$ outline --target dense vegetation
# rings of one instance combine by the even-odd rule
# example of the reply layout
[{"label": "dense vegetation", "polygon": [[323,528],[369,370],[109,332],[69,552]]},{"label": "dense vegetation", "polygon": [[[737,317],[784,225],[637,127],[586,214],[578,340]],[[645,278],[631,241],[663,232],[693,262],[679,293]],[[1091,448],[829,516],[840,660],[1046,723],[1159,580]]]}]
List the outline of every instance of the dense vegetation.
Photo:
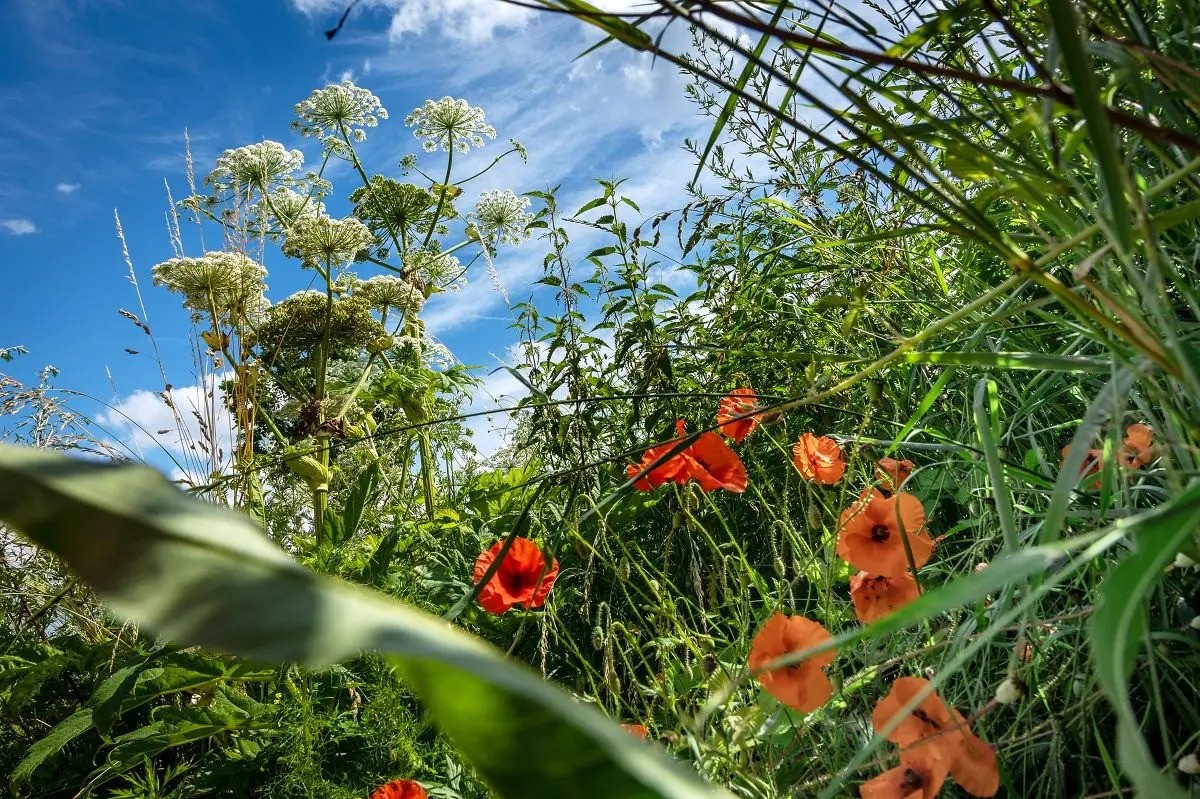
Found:
[{"label": "dense vegetation", "polygon": [[[462,99],[426,102],[405,119],[429,154],[377,175],[354,147],[377,125],[393,124],[376,96],[348,82],[318,90],[296,107],[296,131],[323,144],[324,161],[306,173],[299,152],[269,140],[228,150],[181,206],[181,221],[221,230],[222,248],[153,268],[154,283],[178,295],[193,319],[206,405],[186,408],[162,387],[181,429],[200,431],[176,470],[207,509],[177,501],[145,473],[129,473],[146,501],[86,487],[95,467],[2,453],[0,768],[16,795],[357,797],[684,796],[704,793],[639,747],[654,746],[730,795],[863,797],[1180,795],[1200,769],[1200,6],[1062,1],[1000,6],[988,0],[945,7],[661,2],[639,17],[606,16],[574,0],[547,1],[693,77],[688,94],[713,121],[712,138],[687,144],[702,176],[670,211],[643,208],[611,180],[578,209],[549,192],[486,192],[465,212],[455,153],[497,145],[483,112]],[[517,244],[545,255],[538,301],[517,303],[526,390],[507,449],[476,458],[462,417],[475,379],[425,332],[423,304]],[[121,459],[53,389],[2,379],[7,438]],[[579,716],[438,627],[383,634],[382,611],[333,576],[441,617],[537,672],[634,734]],[[265,262],[310,271],[316,289],[266,303]],[[676,53],[654,34],[690,24],[691,46]],[[275,564],[251,523],[309,571]],[[325,168],[342,159],[354,184],[332,186]]]}]

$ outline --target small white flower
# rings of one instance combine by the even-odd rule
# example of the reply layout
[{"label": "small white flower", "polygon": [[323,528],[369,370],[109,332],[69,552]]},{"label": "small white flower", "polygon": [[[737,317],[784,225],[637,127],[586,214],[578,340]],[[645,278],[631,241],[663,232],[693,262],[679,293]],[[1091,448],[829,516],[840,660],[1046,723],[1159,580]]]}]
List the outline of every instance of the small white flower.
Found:
[{"label": "small white flower", "polygon": [[439,100],[426,100],[424,104],[413,111],[406,117],[405,124],[414,128],[414,136],[422,140],[424,149],[430,152],[438,150],[468,152],[472,146],[481,147],[485,146],[484,137],[495,140],[496,132],[492,126],[486,123],[483,109],[471,106],[465,99],[455,99],[447,96]]},{"label": "small white flower", "polygon": [[232,189],[236,191],[252,188],[264,194],[271,184],[279,180],[288,178],[303,166],[303,154],[298,150],[288,150],[279,142],[265,140],[258,143],[227,150],[217,159],[214,169],[203,181],[217,191]]},{"label": "small white flower", "polygon": [[340,139],[343,134],[357,141],[364,141],[366,137],[364,128],[377,126],[380,119],[388,119],[388,113],[377,96],[347,79],[338,84],[333,84],[314,91],[309,97],[295,106],[294,111],[298,118],[291,126],[303,136],[326,140],[330,138]]},{"label": "small white flower", "polygon": [[1184,553],[1180,552],[1176,554],[1174,561],[1174,566],[1179,569],[1183,569],[1198,566],[1197,562]]},{"label": "small white flower", "polygon": [[1192,618],[1189,624],[1191,628],[1196,630],[1200,630],[1200,614]]},{"label": "small white flower", "polygon": [[534,215],[525,210],[530,204],[529,197],[519,197],[509,190],[484,192],[480,197],[470,218],[477,230],[479,237],[485,242],[498,242],[516,245],[527,239],[526,227],[534,220]]},{"label": "small white flower", "polygon": [[302,217],[287,233],[283,248],[285,253],[300,258],[306,265],[316,263],[344,265],[356,259],[363,250],[375,243],[375,237],[365,225],[355,218],[337,219],[322,215]]},{"label": "small white flower", "polygon": [[209,252],[199,258],[173,258],[152,267],[153,282],[183,296],[183,307],[202,313],[216,313],[219,317],[235,311],[252,312],[260,308],[265,285],[266,268],[238,252]]},{"label": "small white flower", "polygon": [[1015,703],[1021,699],[1023,695],[1023,688],[1016,680],[1009,678],[999,684],[995,692],[995,700],[1000,704],[1006,705]]},{"label": "small white flower", "polygon": [[1194,754],[1188,754],[1179,760],[1177,766],[1178,770],[1189,775],[1200,775],[1200,759]]}]

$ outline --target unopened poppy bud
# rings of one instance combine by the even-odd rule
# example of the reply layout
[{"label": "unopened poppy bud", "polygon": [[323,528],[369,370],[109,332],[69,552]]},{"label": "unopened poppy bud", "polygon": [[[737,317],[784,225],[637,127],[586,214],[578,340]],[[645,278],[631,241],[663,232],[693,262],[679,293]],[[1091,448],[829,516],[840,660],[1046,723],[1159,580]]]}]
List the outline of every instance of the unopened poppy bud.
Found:
[{"label": "unopened poppy bud", "polygon": [[618,565],[617,574],[620,581],[624,583],[629,581],[631,570],[629,559],[623,556]]},{"label": "unopened poppy bud", "polygon": [[603,633],[600,627],[596,625],[593,629],[591,637],[591,644],[596,651],[602,650],[604,646],[604,638]]},{"label": "unopened poppy bud", "polygon": [[808,524],[811,529],[817,529],[821,527],[821,516],[820,509],[814,504],[810,504],[807,513],[807,520]]},{"label": "unopened poppy bud", "polygon": [[619,694],[621,690],[621,682],[615,673],[613,673],[608,675],[606,682],[606,688],[611,692],[615,694]]},{"label": "unopened poppy bud", "polygon": [[672,529],[683,529],[686,525],[686,516],[682,511],[678,511],[673,514],[672,521]]},{"label": "unopened poppy bud", "polygon": [[1072,682],[1071,688],[1072,692],[1076,698],[1081,698],[1084,694],[1086,690],[1086,680],[1081,676],[1077,676]]},{"label": "unopened poppy bud", "polygon": [[786,572],[786,565],[782,558],[776,558],[774,563],[775,571],[777,576],[781,577],[785,576]]},{"label": "unopened poppy bud", "polygon": [[1023,688],[1020,683],[1010,677],[999,684],[995,692],[995,699],[998,703],[1006,705],[1016,703],[1023,697]]},{"label": "unopened poppy bud", "polygon": [[1189,775],[1196,775],[1200,774],[1200,758],[1195,754],[1188,754],[1179,760],[1177,766],[1178,770]]}]

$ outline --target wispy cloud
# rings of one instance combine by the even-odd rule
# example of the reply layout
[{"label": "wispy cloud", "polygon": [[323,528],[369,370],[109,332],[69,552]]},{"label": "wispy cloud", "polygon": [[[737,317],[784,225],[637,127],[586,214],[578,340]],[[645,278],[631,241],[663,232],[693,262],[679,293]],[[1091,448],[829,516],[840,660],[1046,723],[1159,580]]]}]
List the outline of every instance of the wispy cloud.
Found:
[{"label": "wispy cloud", "polygon": [[61,182],[56,185],[56,191],[64,195],[71,195],[81,188],[81,183],[69,183]]},{"label": "wispy cloud", "polygon": [[5,219],[0,219],[0,228],[2,228],[8,233],[15,236],[23,236],[37,233],[39,228],[30,220],[26,218],[7,218]]}]

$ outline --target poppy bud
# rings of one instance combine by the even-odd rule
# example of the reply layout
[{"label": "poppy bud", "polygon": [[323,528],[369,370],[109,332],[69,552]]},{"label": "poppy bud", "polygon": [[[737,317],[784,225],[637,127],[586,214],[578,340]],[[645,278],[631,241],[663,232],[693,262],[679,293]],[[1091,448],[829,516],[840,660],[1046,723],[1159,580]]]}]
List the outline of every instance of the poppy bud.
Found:
[{"label": "poppy bud", "polygon": [[1071,688],[1073,695],[1077,698],[1081,698],[1084,694],[1086,690],[1086,680],[1081,676],[1076,676],[1072,682]]},{"label": "poppy bud", "polygon": [[672,521],[672,529],[676,530],[686,528],[686,516],[682,511],[678,511],[673,514]]},{"label": "poppy bud", "polygon": [[807,521],[810,528],[815,530],[821,528],[821,516],[820,509],[814,504],[810,504],[807,513]]},{"label": "poppy bud", "polygon": [[776,575],[782,578],[786,573],[786,565],[782,558],[776,557],[774,564]]},{"label": "poppy bud", "polygon": [[630,577],[631,567],[628,558],[622,557],[618,565],[617,571],[618,579],[623,583],[627,583]]},{"label": "poppy bud", "polygon": [[605,641],[603,633],[600,627],[596,625],[593,629],[591,637],[591,643],[595,651],[603,650]]},{"label": "poppy bud", "polygon": [[609,674],[606,678],[606,688],[612,693],[619,694],[621,690],[621,682],[619,678],[614,672]]},{"label": "poppy bud", "polygon": [[1188,754],[1179,760],[1177,766],[1178,770],[1189,775],[1196,775],[1200,774],[1200,759],[1194,754]]},{"label": "poppy bud", "polygon": [[1023,695],[1023,687],[1019,682],[1010,677],[998,685],[995,694],[995,700],[1000,704],[1012,704],[1020,700]]}]

